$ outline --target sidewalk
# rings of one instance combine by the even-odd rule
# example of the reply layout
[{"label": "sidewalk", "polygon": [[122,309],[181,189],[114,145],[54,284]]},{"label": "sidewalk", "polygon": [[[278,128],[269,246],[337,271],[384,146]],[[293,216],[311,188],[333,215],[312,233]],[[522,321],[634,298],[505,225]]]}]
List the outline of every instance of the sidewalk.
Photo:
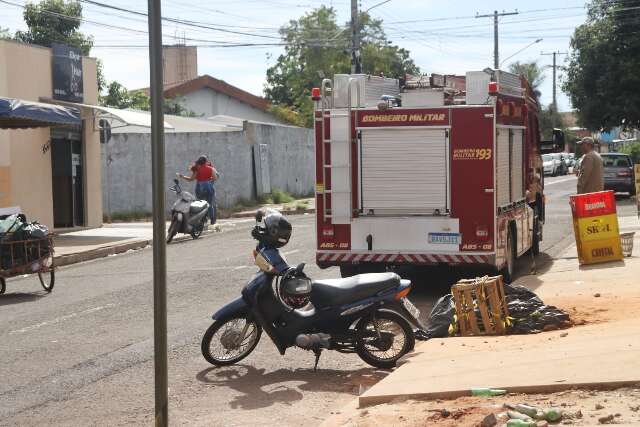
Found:
[{"label": "sidewalk", "polygon": [[[575,245],[571,246],[555,261],[548,271],[536,276],[527,276],[515,281],[535,291],[548,305],[555,305],[568,312],[577,325],[569,329],[530,335],[518,335],[491,337],[455,337],[418,343],[415,350],[400,367],[360,396],[349,412],[356,413],[355,406],[363,407],[413,398],[420,399],[452,399],[470,395],[470,388],[491,387],[505,389],[511,393],[548,393],[580,387],[609,388],[640,384],[640,302],[640,223],[636,217],[619,218],[621,231],[636,231],[633,256],[620,262],[582,266],[578,265]],[[344,425],[345,416],[326,421],[325,425]]]},{"label": "sidewalk", "polygon": [[[153,224],[149,222],[133,222],[131,223],[120,223],[104,224],[103,227],[59,234],[55,239],[55,265],[62,266],[81,262],[143,248],[153,243]],[[221,231],[243,221],[233,220],[219,220],[215,227],[215,231]],[[188,235],[179,235],[173,241],[178,241],[192,238]],[[210,226],[203,234],[204,235],[214,232],[214,228]],[[165,229],[168,229],[169,223],[167,222]]]}]

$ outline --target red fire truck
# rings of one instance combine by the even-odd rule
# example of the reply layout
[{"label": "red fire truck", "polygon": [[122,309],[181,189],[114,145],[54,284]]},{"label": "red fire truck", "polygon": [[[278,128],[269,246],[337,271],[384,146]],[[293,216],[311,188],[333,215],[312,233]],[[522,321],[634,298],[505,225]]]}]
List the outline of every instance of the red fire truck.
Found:
[{"label": "red fire truck", "polygon": [[401,89],[399,80],[367,75],[335,75],[333,81],[326,79],[311,93],[315,103],[317,237],[316,261],[320,267],[339,266],[343,276],[378,271],[405,265],[418,266],[441,264],[456,266],[473,264],[493,267],[511,281],[515,259],[530,251],[535,255],[539,250],[544,220],[543,179],[538,122],[539,106],[531,88],[525,79],[503,71],[486,69],[461,76],[424,76],[405,79]]}]

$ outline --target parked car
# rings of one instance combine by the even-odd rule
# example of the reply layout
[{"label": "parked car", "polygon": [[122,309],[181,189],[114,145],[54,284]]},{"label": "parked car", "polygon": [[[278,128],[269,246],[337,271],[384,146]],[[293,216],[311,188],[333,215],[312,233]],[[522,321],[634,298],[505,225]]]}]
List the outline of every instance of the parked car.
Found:
[{"label": "parked car", "polygon": [[601,155],[604,166],[604,184],[605,190],[612,190],[616,192],[627,193],[631,196],[635,195],[634,171],[633,162],[630,156],[622,153],[606,153]]},{"label": "parked car", "polygon": [[574,166],[575,162],[573,153],[562,153],[562,157],[565,164],[567,168],[567,172],[570,167]]},{"label": "parked car", "polygon": [[542,154],[543,166],[544,174],[554,176],[566,174],[566,172],[568,169],[564,163],[560,154],[558,153],[554,153],[550,154]]},{"label": "parked car", "polygon": [[580,157],[580,158],[576,160],[573,168],[573,172],[576,176],[577,175],[579,174],[581,162],[583,157]]}]

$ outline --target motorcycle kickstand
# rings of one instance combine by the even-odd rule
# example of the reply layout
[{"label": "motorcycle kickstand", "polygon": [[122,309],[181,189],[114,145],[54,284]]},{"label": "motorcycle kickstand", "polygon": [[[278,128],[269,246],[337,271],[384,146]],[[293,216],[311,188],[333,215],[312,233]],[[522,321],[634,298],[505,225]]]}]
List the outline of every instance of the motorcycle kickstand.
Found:
[{"label": "motorcycle kickstand", "polygon": [[317,368],[322,351],[322,349],[316,348],[314,348],[313,351],[315,356],[314,371],[315,372],[317,372]]}]

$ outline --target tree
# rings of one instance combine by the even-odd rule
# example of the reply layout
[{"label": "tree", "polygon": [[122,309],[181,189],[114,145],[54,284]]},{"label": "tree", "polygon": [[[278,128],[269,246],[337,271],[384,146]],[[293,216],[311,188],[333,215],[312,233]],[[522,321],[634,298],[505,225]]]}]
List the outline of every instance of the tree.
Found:
[{"label": "tree", "polygon": [[[132,109],[146,111],[150,111],[150,98],[143,90],[130,91],[117,81],[112,81],[107,88],[107,92],[105,96],[101,96],[99,101],[101,105],[121,109]],[[163,110],[165,114],[177,115],[187,117],[198,117],[196,113],[184,107],[180,98],[164,99]]]},{"label": "tree", "polygon": [[558,128],[562,129],[565,128],[564,124],[562,121],[562,116],[558,112],[553,109],[553,105],[551,104],[546,108],[542,108],[539,117],[539,125],[540,131],[544,140],[550,140],[552,137],[554,128]]},{"label": "tree", "polygon": [[[313,104],[310,98],[310,89],[320,84],[322,78],[329,78],[338,73],[349,73],[351,68],[350,31],[338,25],[335,10],[330,7],[322,6],[296,20],[292,20],[279,30],[285,46],[285,52],[278,57],[276,64],[267,70],[267,83],[265,87],[265,94],[268,100],[274,104],[286,107],[300,113],[308,127],[313,123],[312,117]],[[366,13],[361,13],[359,19],[361,42],[361,53],[363,73],[374,74],[384,73],[388,77],[403,77],[408,73],[418,73],[419,69],[409,57],[409,52],[389,43],[382,28],[382,21],[373,19]]]},{"label": "tree", "polygon": [[23,17],[29,29],[25,32],[21,31],[16,32],[16,39],[23,42],[49,47],[54,43],[62,43],[79,48],[84,56],[88,55],[93,45],[93,38],[85,35],[78,31],[82,16],[82,7],[80,3],[75,1],[53,0],[44,0],[37,4],[27,3],[24,10]]},{"label": "tree", "polygon": [[12,35],[10,34],[9,29],[1,27],[0,28],[0,40],[9,40],[13,39]]},{"label": "tree", "polygon": [[577,110],[579,123],[590,130],[609,129],[616,126],[633,127],[640,127],[640,38],[637,27],[640,16],[640,0],[613,1],[609,0],[592,0],[588,6],[588,17],[586,23],[576,28],[571,40],[572,51],[569,57],[569,63],[562,89],[569,94],[572,104]]},{"label": "tree", "polygon": [[538,65],[537,61],[522,63],[518,61],[510,64],[509,69],[510,72],[525,77],[531,86],[535,94],[539,97],[540,95],[539,87],[545,79],[545,76],[542,69]]},{"label": "tree", "polygon": [[122,85],[115,80],[108,85],[106,96],[100,98],[101,105],[122,109],[128,109],[149,110],[149,97],[142,91],[129,91]]}]

